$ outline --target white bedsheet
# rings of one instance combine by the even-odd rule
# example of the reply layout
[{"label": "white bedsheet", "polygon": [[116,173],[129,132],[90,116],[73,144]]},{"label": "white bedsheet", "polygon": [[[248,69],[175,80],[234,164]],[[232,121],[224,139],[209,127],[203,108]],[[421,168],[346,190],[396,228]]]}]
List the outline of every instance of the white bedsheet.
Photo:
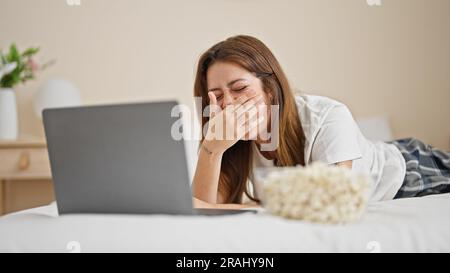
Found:
[{"label": "white bedsheet", "polygon": [[100,215],[86,214],[57,216],[55,204],[28,210],[0,217],[0,252],[68,252],[72,250],[84,252],[370,252],[374,251],[389,252],[450,252],[450,194],[441,194],[427,197],[387,201],[370,204],[367,211],[361,220],[356,223],[338,226],[313,224],[305,222],[279,218],[265,213],[222,216],[218,217],[196,216],[141,215]]}]

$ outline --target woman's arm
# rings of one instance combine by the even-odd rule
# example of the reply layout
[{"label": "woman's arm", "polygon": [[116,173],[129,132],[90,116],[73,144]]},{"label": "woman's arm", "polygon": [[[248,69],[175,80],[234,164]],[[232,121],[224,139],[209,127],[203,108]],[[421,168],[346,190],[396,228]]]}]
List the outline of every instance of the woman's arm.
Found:
[{"label": "woman's arm", "polygon": [[218,190],[218,186],[220,173],[221,163],[223,152],[215,152],[210,151],[207,147],[208,141],[204,140],[201,144],[197,165],[192,185],[193,195],[194,198],[209,203],[217,203],[218,199]]},{"label": "woman's arm", "polygon": [[350,169],[352,169],[352,160],[347,160],[349,161],[337,162],[336,164],[337,166],[341,166],[346,167]]},{"label": "woman's arm", "polygon": [[[232,106],[231,111],[225,111],[221,110],[217,103],[217,100],[213,92],[208,93],[210,100],[210,119],[208,125],[208,131],[200,147],[200,151],[192,185],[192,191],[193,197],[212,204],[221,203],[225,202],[224,196],[221,196],[218,188],[223,154],[226,150],[232,146],[247,133],[252,129],[256,127],[257,123],[249,124],[249,120],[257,116],[257,111],[252,111],[247,120],[241,118],[244,112],[243,109],[250,109],[261,103],[262,96],[252,91],[237,98],[230,106]],[[236,128],[234,137],[230,139],[226,138],[222,139],[225,128]],[[210,129],[215,127],[215,131]],[[215,135],[217,130],[218,135]]]},{"label": "woman's arm", "polygon": [[195,208],[200,208],[219,209],[238,209],[251,208],[255,208],[260,207],[259,205],[255,203],[241,204],[218,204],[206,202],[197,198],[193,197],[193,203]]}]

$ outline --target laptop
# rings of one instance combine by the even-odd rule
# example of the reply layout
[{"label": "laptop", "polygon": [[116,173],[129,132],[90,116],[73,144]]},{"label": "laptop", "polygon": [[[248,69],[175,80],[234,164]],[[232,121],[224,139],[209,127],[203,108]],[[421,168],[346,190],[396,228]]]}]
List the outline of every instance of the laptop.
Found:
[{"label": "laptop", "polygon": [[176,140],[171,136],[172,125],[181,118],[171,116],[171,111],[178,103],[174,101],[156,102],[46,109],[42,112],[56,200],[59,214],[80,213],[150,214],[197,215],[219,215],[249,212],[256,212],[256,210],[198,209],[193,208],[184,140]]}]

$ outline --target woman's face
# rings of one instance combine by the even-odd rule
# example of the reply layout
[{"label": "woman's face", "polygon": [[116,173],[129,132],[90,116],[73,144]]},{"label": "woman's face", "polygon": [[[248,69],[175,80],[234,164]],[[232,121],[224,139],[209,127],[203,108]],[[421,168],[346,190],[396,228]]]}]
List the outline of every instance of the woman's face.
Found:
[{"label": "woman's face", "polygon": [[[267,106],[271,105],[268,94],[264,91],[262,81],[252,73],[241,67],[235,64],[227,62],[216,62],[207,69],[207,86],[208,90],[214,93],[217,99],[218,105],[223,109],[229,104],[231,104],[234,100],[250,91],[254,91],[258,94],[262,94],[264,99],[264,104]],[[258,127],[258,132],[260,132],[267,129],[268,124],[270,120],[270,107],[266,107],[267,111],[263,113],[258,112],[258,116],[264,116],[267,122],[263,122],[261,126]],[[243,139],[248,141],[249,137],[248,134]],[[265,108],[259,108],[260,110]]]}]

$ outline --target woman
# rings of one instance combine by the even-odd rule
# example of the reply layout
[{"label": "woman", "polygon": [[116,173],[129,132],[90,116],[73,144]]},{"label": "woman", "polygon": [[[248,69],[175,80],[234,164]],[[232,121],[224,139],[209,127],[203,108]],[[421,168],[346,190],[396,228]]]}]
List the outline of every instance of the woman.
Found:
[{"label": "woman", "polygon": [[[349,110],[344,104],[325,97],[302,95],[294,96],[283,71],[271,51],[259,40],[253,37],[240,35],[232,37],[213,46],[201,56],[198,64],[193,96],[202,97],[202,111],[210,107],[211,116],[201,118],[206,133],[200,144],[198,162],[192,186],[195,207],[214,207],[241,208],[258,204],[257,196],[250,192],[254,168],[261,166],[285,166],[306,165],[314,161],[320,161],[371,174],[374,178],[374,184],[371,200],[387,200],[395,198],[419,196],[450,191],[450,153],[441,152],[415,139],[406,139],[385,143],[381,142],[373,143],[362,135]],[[260,133],[275,128],[278,135],[276,150],[270,151],[261,151],[261,146],[272,140],[261,137]],[[219,126],[236,129],[231,138],[217,138]],[[279,109],[276,127],[272,124],[273,112],[261,106],[279,105]],[[242,204],[245,196],[254,201],[250,204]]]}]

